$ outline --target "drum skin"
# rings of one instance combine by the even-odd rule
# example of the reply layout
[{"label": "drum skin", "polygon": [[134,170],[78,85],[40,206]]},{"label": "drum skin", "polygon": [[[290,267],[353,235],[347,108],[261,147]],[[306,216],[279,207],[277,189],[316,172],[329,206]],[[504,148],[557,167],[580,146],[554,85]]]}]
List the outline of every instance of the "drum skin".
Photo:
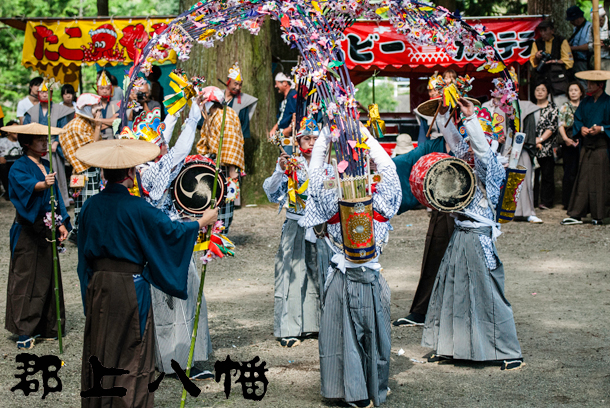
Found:
[{"label": "drum skin", "polygon": [[[212,160],[200,155],[187,156],[183,168],[174,181],[171,186],[171,193],[174,204],[179,213],[186,216],[197,218],[201,216],[206,209],[210,208],[212,201],[211,199],[215,169],[215,164]],[[217,179],[216,206],[220,205],[226,194],[226,180],[220,171]]]},{"label": "drum skin", "polygon": [[422,205],[435,210],[447,212],[459,211],[468,206],[474,197],[476,183],[474,173],[470,166],[463,160],[456,158],[444,153],[431,153],[420,158],[412,168],[409,180],[412,192],[416,198]]}]

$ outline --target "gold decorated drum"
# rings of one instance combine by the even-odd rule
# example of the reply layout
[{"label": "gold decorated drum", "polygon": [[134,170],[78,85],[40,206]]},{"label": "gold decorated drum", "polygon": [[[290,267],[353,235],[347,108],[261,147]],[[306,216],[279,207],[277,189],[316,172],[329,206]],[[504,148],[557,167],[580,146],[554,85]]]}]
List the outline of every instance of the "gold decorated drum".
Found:
[{"label": "gold decorated drum", "polygon": [[508,223],[514,219],[516,208],[522,185],[526,175],[526,168],[519,165],[517,169],[512,168],[508,168],[506,182],[501,191],[499,204],[497,210],[497,214],[496,218],[498,223]]},{"label": "gold decorated drum", "polygon": [[347,260],[356,263],[365,263],[375,258],[376,254],[373,220],[373,200],[371,196],[358,199],[339,201],[339,211],[340,215],[343,240],[344,253]]}]

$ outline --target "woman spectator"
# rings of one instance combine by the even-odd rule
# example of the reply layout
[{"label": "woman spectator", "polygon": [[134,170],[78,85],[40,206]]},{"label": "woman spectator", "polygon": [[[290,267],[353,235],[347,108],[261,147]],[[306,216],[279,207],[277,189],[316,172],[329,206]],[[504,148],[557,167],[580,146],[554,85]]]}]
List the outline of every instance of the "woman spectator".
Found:
[{"label": "woman spectator", "polygon": [[577,176],[579,160],[579,144],[578,135],[574,135],[572,129],[574,121],[574,115],[580,103],[580,101],[584,96],[584,90],[580,82],[576,81],[571,83],[568,88],[569,101],[564,103],[559,110],[559,132],[563,141],[562,144],[563,168],[564,171],[562,189],[562,203],[565,211],[567,209],[575,181]]},{"label": "woman spectator", "polygon": [[74,108],[76,103],[76,94],[75,90],[73,86],[69,84],[66,84],[62,86],[61,90],[61,94],[64,106],[71,108]]},{"label": "woman spectator", "polygon": [[545,83],[541,83],[535,89],[536,104],[540,109],[540,113],[536,128],[536,157],[540,167],[535,171],[534,194],[534,198],[535,206],[541,209],[547,209],[552,208],[554,197],[554,168],[555,164],[554,160],[553,149],[555,145],[555,137],[558,126],[558,110],[555,104],[549,100],[549,88]]}]

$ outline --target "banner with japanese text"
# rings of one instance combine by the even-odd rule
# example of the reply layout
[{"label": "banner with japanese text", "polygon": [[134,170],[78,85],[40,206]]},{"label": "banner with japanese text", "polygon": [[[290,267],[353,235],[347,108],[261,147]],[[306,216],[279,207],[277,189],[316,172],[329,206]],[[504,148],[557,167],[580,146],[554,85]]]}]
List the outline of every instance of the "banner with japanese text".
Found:
[{"label": "banner with japanese text", "polygon": [[[396,68],[406,67],[413,68],[421,67],[430,68],[436,66],[447,67],[451,65],[462,67],[470,63],[478,65],[484,61],[475,57],[468,57],[463,52],[463,47],[459,47],[458,52],[455,58],[450,57],[442,50],[432,46],[422,46],[411,44],[404,35],[397,33],[388,21],[379,22],[369,21],[357,21],[343,32],[341,44],[348,69],[358,68],[367,70],[372,67],[383,69],[389,66]],[[536,27],[543,20],[539,16],[525,16],[512,18],[496,18],[466,19],[470,25],[481,24],[485,26],[488,38],[492,39],[501,56],[507,64],[515,63],[524,64],[529,58]],[[457,45],[461,46],[458,40]]]},{"label": "banner with japanese text", "polygon": [[[72,83],[78,80],[78,66],[85,64],[91,65],[96,63],[103,66],[109,64],[114,65],[132,63],[137,51],[143,49],[155,32],[160,33],[172,19],[166,19],[122,19],[104,20],[42,21],[31,20],[27,22],[23,51],[22,64],[27,68],[31,68],[45,75],[54,77],[62,83]],[[176,54],[172,51],[168,51],[166,61],[176,62]]]}]

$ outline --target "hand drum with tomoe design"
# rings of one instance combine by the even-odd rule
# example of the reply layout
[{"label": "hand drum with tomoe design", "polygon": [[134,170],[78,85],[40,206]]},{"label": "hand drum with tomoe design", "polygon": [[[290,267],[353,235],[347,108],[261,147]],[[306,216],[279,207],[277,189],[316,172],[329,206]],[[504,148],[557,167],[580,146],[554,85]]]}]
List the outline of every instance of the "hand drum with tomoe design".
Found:
[{"label": "hand drum with tomoe design", "polygon": [[409,180],[412,192],[419,202],[429,208],[440,211],[449,212],[461,210],[470,204],[474,197],[476,183],[474,173],[467,162],[444,153],[431,153],[420,158],[412,168]]},{"label": "hand drum with tomoe design", "polygon": [[[212,201],[212,195],[215,169],[215,165],[213,161],[200,155],[193,155],[186,158],[184,167],[175,179],[171,187],[171,192],[174,204],[179,213],[188,216],[197,218],[201,216],[206,209],[210,208]],[[216,201],[218,207],[226,195],[226,182],[222,173],[219,173],[217,181]]]}]

